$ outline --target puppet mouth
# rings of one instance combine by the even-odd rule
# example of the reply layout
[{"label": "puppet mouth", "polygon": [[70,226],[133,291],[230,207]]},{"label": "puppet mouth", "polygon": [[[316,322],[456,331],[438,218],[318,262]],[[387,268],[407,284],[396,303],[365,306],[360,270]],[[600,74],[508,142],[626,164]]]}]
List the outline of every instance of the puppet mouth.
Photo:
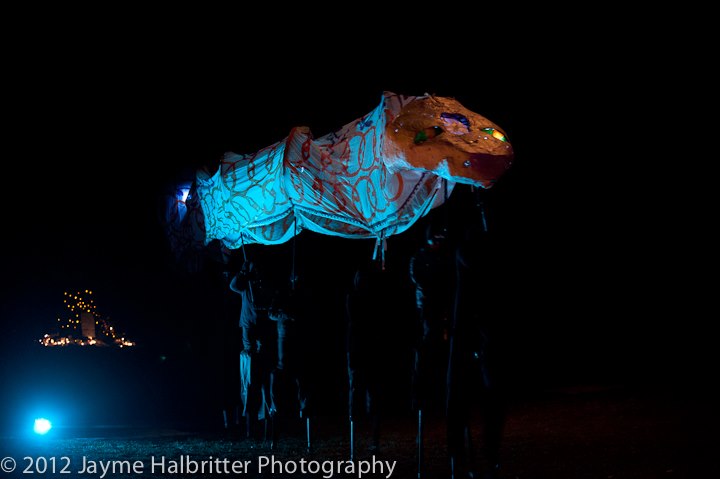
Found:
[{"label": "puppet mouth", "polygon": [[469,176],[476,179],[487,178],[487,180],[481,182],[483,187],[487,188],[493,185],[498,178],[511,166],[514,156],[511,149],[508,154],[502,155],[496,155],[485,153],[470,153],[463,162],[460,167],[465,175],[468,171],[472,172]]}]

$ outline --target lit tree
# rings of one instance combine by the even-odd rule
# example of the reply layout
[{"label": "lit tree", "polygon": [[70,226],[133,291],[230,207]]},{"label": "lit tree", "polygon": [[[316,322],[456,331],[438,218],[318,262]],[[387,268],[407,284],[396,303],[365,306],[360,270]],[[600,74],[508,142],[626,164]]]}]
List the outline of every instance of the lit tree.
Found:
[{"label": "lit tree", "polygon": [[64,314],[57,316],[58,333],[53,335],[45,334],[40,343],[46,346],[62,346],[71,344],[82,345],[98,345],[111,344],[120,347],[132,346],[136,344],[126,339],[124,335],[120,334],[111,323],[109,318],[105,318],[98,313],[93,297],[93,292],[88,289],[74,293],[65,292],[63,301],[65,309]]}]

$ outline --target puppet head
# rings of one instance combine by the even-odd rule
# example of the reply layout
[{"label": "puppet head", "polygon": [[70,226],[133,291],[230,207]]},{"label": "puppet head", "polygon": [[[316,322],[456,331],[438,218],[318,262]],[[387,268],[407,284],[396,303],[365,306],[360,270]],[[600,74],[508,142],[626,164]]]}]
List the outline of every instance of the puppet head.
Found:
[{"label": "puppet head", "polygon": [[453,181],[488,188],[510,167],[513,159],[513,149],[504,132],[499,126],[482,116],[469,110],[452,98],[432,96],[423,96],[406,103],[386,125],[386,165],[392,170],[400,168],[418,168],[429,171]]}]

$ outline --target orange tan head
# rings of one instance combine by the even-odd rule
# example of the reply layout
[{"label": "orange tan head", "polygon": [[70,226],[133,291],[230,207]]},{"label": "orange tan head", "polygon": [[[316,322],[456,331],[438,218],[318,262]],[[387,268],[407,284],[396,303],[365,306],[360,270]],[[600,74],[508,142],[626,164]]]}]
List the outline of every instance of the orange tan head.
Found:
[{"label": "orange tan head", "polygon": [[487,188],[491,187],[510,166],[513,160],[513,149],[501,127],[484,117],[467,109],[454,99],[446,97],[425,96],[417,98],[403,106],[397,115],[386,124],[385,157],[386,166],[391,169],[410,168],[426,170],[453,181]]}]

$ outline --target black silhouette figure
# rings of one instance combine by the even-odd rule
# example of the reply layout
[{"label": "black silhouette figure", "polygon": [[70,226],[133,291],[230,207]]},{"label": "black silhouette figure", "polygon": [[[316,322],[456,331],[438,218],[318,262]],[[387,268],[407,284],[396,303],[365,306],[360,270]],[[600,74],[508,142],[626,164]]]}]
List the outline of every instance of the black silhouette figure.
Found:
[{"label": "black silhouette figure", "polygon": [[446,231],[440,227],[429,224],[426,229],[424,245],[411,257],[409,264],[410,278],[415,287],[416,311],[416,329],[414,337],[414,363],[412,383],[413,389],[413,410],[426,410],[430,408],[441,407],[444,402],[444,385],[447,360],[447,330],[453,306],[455,288],[454,261],[453,252],[448,240]]},{"label": "black silhouette figure", "polygon": [[276,346],[276,324],[269,319],[269,310],[273,294],[272,290],[267,283],[262,280],[252,261],[245,261],[237,275],[234,276],[229,285],[230,289],[240,295],[242,301],[239,325],[242,331],[243,348],[240,354],[240,395],[243,408],[242,415],[245,419],[247,438],[253,438],[258,434],[257,422],[266,420],[269,409],[269,382]]},{"label": "black silhouette figure", "polygon": [[380,430],[380,422],[384,402],[383,385],[387,384],[389,371],[385,353],[391,346],[387,332],[388,322],[393,320],[388,312],[390,300],[388,293],[393,290],[389,284],[389,280],[379,261],[373,261],[355,270],[351,289],[346,295],[345,307],[347,367],[349,386],[348,402],[351,431],[351,458],[354,454],[354,425],[357,418],[367,419],[372,430],[370,449],[374,451],[379,448]]},{"label": "black silhouette figure", "polygon": [[418,477],[422,477],[424,446],[424,425],[428,417],[444,415],[446,373],[448,361],[448,329],[453,307],[455,287],[454,252],[450,244],[446,229],[437,222],[426,225],[423,244],[409,260],[409,276],[415,288],[416,313],[413,351],[412,388],[412,409],[417,415]]},{"label": "black silhouette figure", "polygon": [[308,332],[307,326],[304,322],[306,316],[302,292],[293,286],[289,290],[276,294],[269,312],[269,318],[276,324],[277,350],[276,362],[270,376],[270,395],[269,412],[272,423],[272,440],[271,447],[277,443],[278,435],[281,425],[286,425],[293,416],[309,420],[309,410],[308,377],[309,369],[306,356],[307,341],[306,337]]},{"label": "black silhouette figure", "polygon": [[[502,376],[498,362],[498,349],[496,332],[498,284],[492,259],[496,249],[492,235],[485,230],[484,222],[470,224],[459,239],[455,250],[456,288],[455,302],[450,331],[450,346],[447,379],[446,413],[448,450],[453,478],[466,477],[478,477],[474,471],[482,470],[487,478],[496,478],[500,465],[500,451],[505,415],[504,387],[501,382]],[[473,444],[473,433],[471,423],[480,424],[479,444]],[[472,411],[478,411],[477,421],[472,421]],[[475,457],[481,462],[475,464]]]}]

